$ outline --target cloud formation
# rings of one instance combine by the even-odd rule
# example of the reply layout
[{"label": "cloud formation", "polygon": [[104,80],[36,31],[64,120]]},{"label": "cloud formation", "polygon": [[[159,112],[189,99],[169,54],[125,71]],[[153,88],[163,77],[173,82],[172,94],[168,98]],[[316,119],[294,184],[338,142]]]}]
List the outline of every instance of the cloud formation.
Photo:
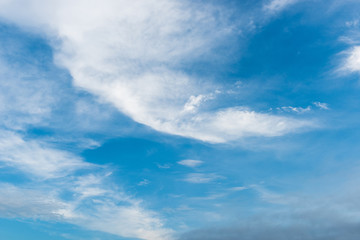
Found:
[{"label": "cloud formation", "polygon": [[[158,239],[165,240],[172,239],[172,231],[164,227],[163,222],[156,213],[145,209],[141,205],[141,201],[135,199],[123,193],[117,189],[112,189],[104,185],[104,175],[91,175],[75,178],[74,184],[67,179],[57,180],[57,183],[46,184],[38,182],[36,187],[31,187],[31,184],[21,187],[5,183],[0,183],[0,216],[8,218],[26,218],[43,220],[48,221],[59,221],[74,224],[90,230],[95,230],[110,233],[118,236],[143,239],[148,240]],[[65,192],[70,193],[74,196],[70,199],[65,199],[61,196]]]},{"label": "cloud formation", "polygon": [[[137,122],[147,125],[158,131],[211,142],[224,142],[248,136],[277,136],[314,126],[310,121],[301,120],[261,113],[236,107],[207,111],[200,108],[206,97],[218,87],[213,83],[197,79],[180,70],[181,64],[188,63],[195,59],[203,59],[207,56],[217,57],[213,52],[219,42],[226,42],[233,32],[233,27],[227,19],[229,10],[209,5],[202,5],[201,9],[194,4],[169,0],[151,1],[116,1],[112,0],[100,1],[57,1],[45,4],[40,0],[29,1],[10,1],[1,2],[0,16],[21,26],[45,33],[51,40],[55,53],[56,62],[70,71],[74,85],[91,93],[110,103]],[[271,3],[272,8],[278,8],[286,3]]]},{"label": "cloud formation", "polygon": [[[110,113],[106,111],[106,106],[97,103],[86,97],[75,95],[73,91],[66,86],[66,79],[58,79],[57,73],[58,69],[51,71],[42,63],[38,63],[44,56],[27,56],[26,47],[31,48],[31,39],[27,41],[28,34],[23,34],[21,42],[17,42],[19,36],[12,38],[9,44],[3,44],[0,49],[0,80],[1,86],[0,97],[0,170],[4,177],[0,185],[0,217],[7,218],[22,218],[74,224],[87,229],[101,231],[124,237],[143,239],[172,239],[172,231],[164,226],[165,222],[160,215],[146,208],[141,200],[127,193],[111,179],[111,170],[107,166],[88,163],[77,153],[85,149],[99,146],[99,142],[88,138],[82,133],[97,130],[99,124],[108,121]],[[11,176],[10,180],[5,176]],[[41,132],[44,128],[45,133]]]},{"label": "cloud formation", "polygon": [[[74,86],[93,94],[101,101],[110,103],[134,120],[159,131],[216,143],[230,141],[249,136],[278,136],[315,126],[312,121],[259,112],[243,107],[228,106],[220,109],[208,107],[216,96],[217,84],[197,78],[181,70],[182,65],[191,64],[193,60],[216,56],[214,49],[233,34],[233,26],[227,21],[228,10],[208,5],[199,7],[190,3],[169,0],[149,1],[82,0],[74,2],[67,0],[46,2],[38,0],[26,1],[21,0],[9,1],[0,1],[0,16],[7,21],[46,37],[54,50],[56,63],[68,70],[72,77]],[[142,201],[127,194],[110,180],[110,173],[104,173],[108,168],[87,163],[77,155],[43,139],[31,139],[23,132],[30,124],[45,125],[57,104],[56,87],[48,87],[49,81],[34,79],[26,83],[21,75],[8,82],[8,77],[0,79],[3,84],[0,110],[3,116],[12,116],[0,118],[5,128],[0,130],[0,162],[8,168],[25,174],[29,183],[14,185],[4,183],[0,185],[0,209],[4,217],[19,217],[61,221],[120,236],[152,240],[171,239],[173,234],[159,215],[143,206]],[[210,183],[223,177],[212,173],[190,173],[182,180],[192,183]],[[82,116],[92,111],[101,116],[88,102],[75,102],[76,113]],[[197,160],[184,160],[181,164],[194,168],[202,163]],[[1,65],[1,72],[11,77],[7,66]],[[94,126],[81,121],[82,126]],[[240,191],[245,188],[241,187],[232,190]],[[212,199],[223,195],[211,195]],[[149,183],[145,179],[140,185]],[[64,197],[65,192],[72,197]],[[79,171],[80,175],[73,173]]]}]

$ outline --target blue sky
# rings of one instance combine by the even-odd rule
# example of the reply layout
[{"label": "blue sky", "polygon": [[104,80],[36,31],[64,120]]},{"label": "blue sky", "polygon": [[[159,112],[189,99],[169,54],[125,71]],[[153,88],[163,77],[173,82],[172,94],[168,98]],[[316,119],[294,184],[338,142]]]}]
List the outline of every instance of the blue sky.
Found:
[{"label": "blue sky", "polygon": [[40,239],[75,240],[89,239],[132,240],[220,240],[250,239],[285,240],[359,239],[360,213],[359,202],[360,90],[360,2],[333,0],[195,1],[161,0],[154,1],[102,0],[78,1],[0,0],[0,238],[10,240]]}]

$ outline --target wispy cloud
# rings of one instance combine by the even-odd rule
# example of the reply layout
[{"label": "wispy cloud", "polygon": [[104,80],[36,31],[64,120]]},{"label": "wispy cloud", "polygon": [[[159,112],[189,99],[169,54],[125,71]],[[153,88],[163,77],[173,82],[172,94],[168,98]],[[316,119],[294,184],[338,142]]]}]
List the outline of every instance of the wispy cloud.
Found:
[{"label": "wispy cloud", "polygon": [[71,204],[63,202],[58,199],[56,195],[56,191],[52,190],[48,191],[36,189],[26,188],[20,188],[10,184],[4,183],[0,183],[0,207],[1,211],[0,212],[2,217],[15,218],[19,217],[24,218],[29,218],[47,220],[59,220],[64,216],[71,217],[75,217],[71,211]]},{"label": "wispy cloud", "polygon": [[290,196],[273,192],[262,187],[257,185],[253,185],[252,188],[253,189],[254,189],[259,193],[260,197],[260,199],[266,202],[274,204],[284,204],[284,205],[296,203],[294,202],[298,201],[298,199],[292,196]]},{"label": "wispy cloud", "polygon": [[[54,94],[55,86],[50,83],[41,77],[40,71],[33,66],[23,66],[22,71],[6,62],[0,54],[0,81],[1,85],[0,94],[0,114],[2,115],[0,118],[0,122],[3,127],[10,129],[21,130],[25,128],[25,126],[33,124],[44,125],[44,120],[49,118],[56,100],[56,94]],[[29,81],[30,78],[34,81]]]},{"label": "wispy cloud", "polygon": [[287,107],[276,108],[279,110],[285,111],[286,112],[290,112],[303,113],[311,111],[311,107],[309,106],[305,107],[307,108],[299,107],[285,106]]},{"label": "wispy cloud", "polygon": [[276,13],[283,10],[289,6],[297,2],[299,0],[271,0],[264,5],[263,9],[268,12],[272,14]]},{"label": "wispy cloud", "polygon": [[[82,150],[100,146],[100,141],[88,138],[83,132],[87,133],[99,129],[111,114],[111,109],[86,97],[74,96],[73,89],[69,89],[63,78],[61,82],[39,66],[23,64],[19,67],[13,62],[7,60],[4,55],[0,53],[0,71],[1,75],[0,104],[0,158],[1,172],[16,178],[24,179],[24,181],[9,183],[0,183],[0,216],[7,218],[24,218],[36,220],[52,221],[74,224],[86,229],[102,231],[124,237],[144,239],[172,239],[172,231],[165,226],[163,218],[156,213],[145,208],[141,200],[126,193],[122,186],[111,180],[111,171],[107,166],[88,163],[77,153]],[[30,130],[34,128],[45,128],[52,133],[33,134]],[[13,58],[19,57],[19,62],[24,62],[22,57],[11,54]],[[32,63],[37,59],[25,60]],[[1,53],[5,50],[0,48]]]},{"label": "wispy cloud", "polygon": [[189,173],[191,174],[187,174],[185,178],[183,180],[190,183],[197,183],[195,184],[207,183],[212,182],[219,179],[223,178],[223,177],[216,174],[210,173]]},{"label": "wispy cloud", "polygon": [[337,188],[332,195],[323,195],[316,198],[308,195],[299,195],[292,193],[284,193],[274,192],[259,186],[253,185],[251,187],[260,193],[260,198],[270,204],[276,204],[276,207],[255,213],[252,217],[241,220],[235,223],[233,222],[224,227],[211,227],[193,230],[184,234],[179,238],[182,240],[201,240],[210,239],[219,240],[225,238],[231,240],[239,239],[280,240],[297,239],[300,235],[302,239],[310,240],[337,239],[347,239],[354,240],[360,237],[360,232],[358,228],[360,218],[358,208],[354,205],[354,201],[358,198],[358,194],[350,193],[345,193]]},{"label": "wispy cloud", "polygon": [[247,189],[249,188],[244,186],[240,186],[238,187],[233,187],[228,189],[228,190],[233,191],[242,191]]},{"label": "wispy cloud", "polygon": [[55,178],[68,175],[79,169],[90,168],[92,165],[81,160],[82,159],[68,152],[55,149],[50,147],[46,147],[46,144],[34,140],[26,141],[21,136],[9,131],[0,131],[0,161],[7,166],[15,168],[33,176],[44,178]]},{"label": "wispy cloud", "polygon": [[141,181],[138,183],[138,186],[145,186],[151,183],[150,182],[148,179],[145,179]]},{"label": "wispy cloud", "polygon": [[[102,231],[124,237],[131,237],[149,240],[156,239],[171,239],[172,231],[164,227],[162,219],[155,213],[144,208],[140,200],[132,197],[124,192],[110,179],[111,173],[106,166],[93,165],[83,161],[80,157],[64,150],[57,149],[37,140],[25,140],[18,134],[7,131],[2,131],[0,137],[0,162],[20,174],[26,173],[27,179],[26,184],[15,185],[4,183],[0,184],[0,210],[2,217],[18,218],[16,217],[46,220],[53,220],[75,224],[88,229]],[[145,185],[150,182],[146,179],[139,184]],[[64,197],[64,193],[70,194],[71,197]],[[76,170],[81,170],[80,174],[75,174]]]},{"label": "wispy cloud", "polygon": [[189,167],[197,167],[203,164],[203,161],[199,160],[187,159],[179,161],[178,160],[178,164]]},{"label": "wispy cloud", "polygon": [[171,165],[169,164],[157,164],[159,163],[156,164],[158,168],[163,169],[167,169],[171,168]]},{"label": "wispy cloud", "polygon": [[[163,227],[162,221],[154,212],[144,209],[139,201],[117,191],[104,186],[98,181],[102,178],[96,178],[96,183],[90,183],[77,185],[77,183],[73,184],[62,182],[61,187],[57,186],[41,185],[45,188],[30,188],[18,187],[8,184],[1,184],[0,208],[2,217],[13,218],[19,218],[17,217],[45,220],[60,221],[78,225],[91,230],[96,230],[114,234],[119,236],[137,238],[149,240],[158,239],[172,239],[172,231]],[[69,200],[62,199],[60,196],[63,191],[70,191],[75,197]],[[94,176],[90,176],[94,180]]]},{"label": "wispy cloud", "polygon": [[317,102],[313,102],[313,104],[317,107],[321,109],[328,110],[329,110],[329,105],[327,103]]}]

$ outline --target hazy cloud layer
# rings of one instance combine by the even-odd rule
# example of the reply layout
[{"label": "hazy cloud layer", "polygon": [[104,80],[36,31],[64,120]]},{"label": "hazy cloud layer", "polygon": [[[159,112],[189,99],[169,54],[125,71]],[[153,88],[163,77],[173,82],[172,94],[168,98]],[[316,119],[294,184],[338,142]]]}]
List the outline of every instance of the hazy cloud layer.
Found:
[{"label": "hazy cloud layer", "polygon": [[[252,188],[259,193],[260,199],[270,205],[270,207],[260,209],[244,219],[240,215],[236,225],[233,221],[222,226],[215,226],[207,228],[190,231],[182,235],[179,239],[184,240],[218,240],[222,239],[231,240],[293,240],[297,239],[314,240],[322,240],[329,239],[331,240],[344,239],[354,240],[360,238],[360,209],[356,204],[359,195],[354,188],[349,190],[346,186],[336,186],[333,190],[331,194],[314,194],[310,196],[297,194],[282,194],[270,191],[261,187],[253,185]],[[357,182],[357,177],[351,180]]]}]

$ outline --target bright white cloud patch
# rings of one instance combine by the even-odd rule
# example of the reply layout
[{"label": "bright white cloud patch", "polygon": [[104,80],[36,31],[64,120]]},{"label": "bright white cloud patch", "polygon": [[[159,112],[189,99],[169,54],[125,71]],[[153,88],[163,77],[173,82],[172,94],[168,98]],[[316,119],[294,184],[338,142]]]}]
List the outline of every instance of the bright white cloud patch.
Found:
[{"label": "bright white cloud patch", "polygon": [[[176,70],[178,65],[191,59],[201,58],[211,53],[217,43],[227,39],[232,32],[232,26],[226,21],[227,11],[210,5],[202,5],[201,9],[188,3],[169,0],[149,1],[117,1],[113,0],[99,1],[59,1],[45,2],[36,0],[24,1],[2,2],[0,8],[1,16],[22,26],[30,27],[39,31],[45,31],[51,39],[57,39],[51,42],[56,52],[56,62],[70,71],[75,85],[98,96],[103,100],[111,103],[124,113],[136,121],[149,126],[156,130],[211,142],[223,142],[247,136],[277,136],[311,126],[310,122],[247,111],[237,108],[231,108],[209,112],[199,111],[199,107],[209,93],[215,90],[214,84],[201,81]],[[269,8],[276,9],[290,2],[276,1]]]},{"label": "bright white cloud patch", "polygon": [[350,72],[360,72],[360,46],[355,46],[349,51],[348,56],[344,64],[343,69]]}]

